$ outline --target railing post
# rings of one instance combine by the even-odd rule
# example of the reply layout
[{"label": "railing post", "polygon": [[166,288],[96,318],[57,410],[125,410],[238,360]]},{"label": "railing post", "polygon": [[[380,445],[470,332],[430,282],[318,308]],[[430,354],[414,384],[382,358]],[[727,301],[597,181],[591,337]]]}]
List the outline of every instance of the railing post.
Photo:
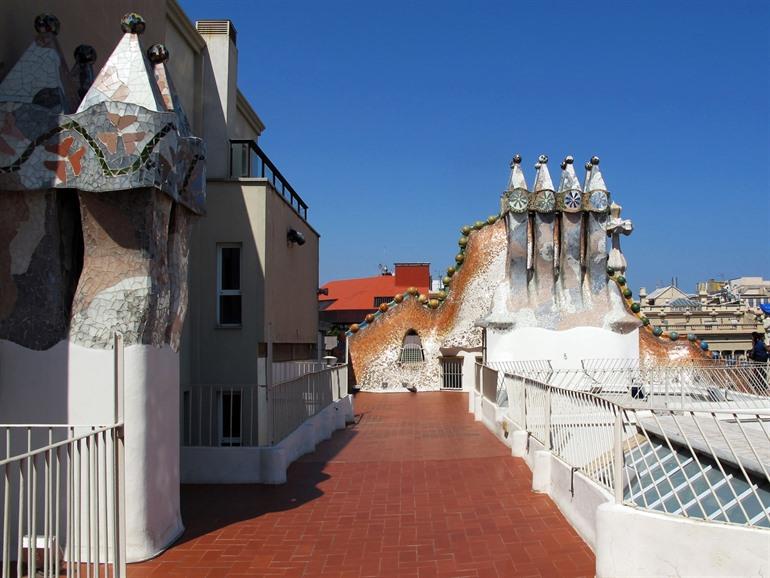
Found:
[{"label": "railing post", "polygon": [[126,564],[126,518],[125,495],[125,460],[123,412],[124,408],[124,347],[122,334],[115,332],[114,339],[115,410],[113,426],[119,424],[113,432],[113,489],[115,512],[113,519],[114,529],[113,551],[114,559],[113,577],[118,578],[123,578],[127,575]]},{"label": "railing post", "polygon": [[551,398],[552,400],[551,391],[551,385],[546,386],[545,411],[544,420],[545,436],[545,449],[550,451],[552,446],[551,443]]},{"label": "railing post", "polygon": [[623,500],[623,471],[624,463],[623,448],[622,444],[623,440],[623,412],[622,408],[616,406],[615,422],[614,427],[614,437],[613,452],[614,456],[613,463],[613,485],[615,500],[615,504],[622,504]]}]

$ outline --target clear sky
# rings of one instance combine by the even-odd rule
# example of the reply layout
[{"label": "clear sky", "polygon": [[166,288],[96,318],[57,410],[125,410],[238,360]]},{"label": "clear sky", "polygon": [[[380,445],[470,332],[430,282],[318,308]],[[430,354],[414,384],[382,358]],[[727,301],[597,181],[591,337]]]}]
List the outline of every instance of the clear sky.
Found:
[{"label": "clear sky", "polygon": [[770,1],[673,1],[408,1],[180,0],[191,19],[230,18],[238,29],[239,85],[267,126],[259,143],[309,205],[309,221],[321,234],[321,281],[376,274],[379,262],[428,261],[437,275],[453,262],[460,226],[495,213],[508,176],[511,155],[521,153],[530,186],[537,156],[545,152],[556,184],[562,157],[573,154],[578,168],[593,154],[599,155],[607,186],[636,229],[623,243],[631,286],[652,288],[677,276],[681,287],[693,291],[696,282],[710,277],[770,276]]}]

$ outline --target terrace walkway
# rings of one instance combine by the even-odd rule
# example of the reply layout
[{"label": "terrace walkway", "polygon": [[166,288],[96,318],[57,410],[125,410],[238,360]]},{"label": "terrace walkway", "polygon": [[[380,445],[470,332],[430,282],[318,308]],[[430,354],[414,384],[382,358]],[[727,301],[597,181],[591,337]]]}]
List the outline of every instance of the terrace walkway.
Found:
[{"label": "terrace walkway", "polygon": [[182,509],[187,532],[175,546],[156,559],[129,567],[129,577],[162,576],[208,577],[221,576],[350,576],[446,577],[519,576],[594,576],[595,559],[589,547],[579,538],[547,496],[531,493],[531,471],[467,412],[467,395],[449,392],[410,394],[358,394],[355,401],[358,423],[342,431],[290,467],[287,484],[280,486],[183,486]]}]

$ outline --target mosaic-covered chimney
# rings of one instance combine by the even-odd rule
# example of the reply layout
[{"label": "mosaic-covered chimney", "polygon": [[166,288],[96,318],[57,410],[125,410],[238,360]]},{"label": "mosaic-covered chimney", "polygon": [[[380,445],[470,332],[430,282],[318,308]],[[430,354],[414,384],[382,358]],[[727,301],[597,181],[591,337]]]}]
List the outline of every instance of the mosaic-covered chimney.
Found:
[{"label": "mosaic-covered chimney", "polygon": [[42,15],[35,20],[36,38],[0,84],[0,365],[0,422],[111,423],[114,418],[112,341],[116,332],[123,333],[125,346],[125,425],[127,527],[128,560],[144,559],[166,547],[182,530],[179,506],[179,343],[187,305],[187,268],[191,222],[205,209],[205,150],[201,139],[193,136],[167,67],[170,52],[160,44],[143,51],[140,38],[146,24],[139,14],[129,13],[121,20],[122,38],[94,78],[95,51],[82,44],[75,52],[75,65],[68,67],[56,39],[60,24],[54,16]]},{"label": "mosaic-covered chimney", "polygon": [[613,236],[613,262],[625,265],[617,235],[631,233],[631,221],[619,219],[619,206],[610,218],[610,197],[600,170],[598,157],[593,157],[587,165],[585,187],[581,186],[574,169],[574,158],[568,155],[561,164],[562,171],[558,191],[554,187],[548,167],[548,157],[541,154],[535,167],[536,175],[533,187],[529,190],[521,166],[521,157],[517,155],[512,159],[509,185],[502,197],[502,208],[506,218],[508,243],[505,279],[496,290],[490,314],[480,321],[479,325],[499,330],[529,327],[558,330],[587,326],[598,327],[621,333],[628,333],[639,326],[639,321],[627,312],[617,287],[607,282],[607,235]]}]

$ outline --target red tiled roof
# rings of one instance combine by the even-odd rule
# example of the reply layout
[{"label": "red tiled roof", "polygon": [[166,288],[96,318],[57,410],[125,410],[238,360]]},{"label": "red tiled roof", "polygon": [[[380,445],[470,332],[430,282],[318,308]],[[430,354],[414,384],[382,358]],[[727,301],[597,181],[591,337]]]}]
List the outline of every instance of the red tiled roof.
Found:
[{"label": "red tiled roof", "polygon": [[[319,295],[320,303],[331,302],[327,307],[323,308],[324,311],[343,310],[374,310],[374,297],[392,297],[399,293],[405,293],[410,285],[396,285],[396,275],[378,275],[371,277],[331,281],[321,288],[328,289],[328,295]],[[429,285],[421,286],[414,285],[422,293],[428,293]]]}]

